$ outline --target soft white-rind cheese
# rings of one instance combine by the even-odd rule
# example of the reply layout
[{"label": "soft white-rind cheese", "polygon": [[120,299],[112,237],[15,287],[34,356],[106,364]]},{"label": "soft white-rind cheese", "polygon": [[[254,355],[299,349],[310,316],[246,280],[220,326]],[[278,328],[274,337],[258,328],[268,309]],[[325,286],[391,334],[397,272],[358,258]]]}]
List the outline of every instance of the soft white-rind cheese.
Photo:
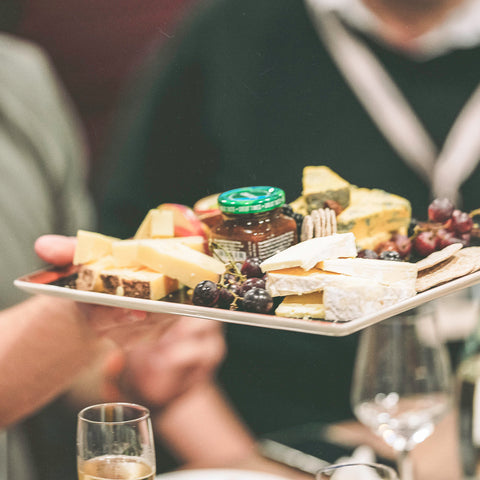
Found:
[{"label": "soft white-rind cheese", "polygon": [[418,268],[414,263],[391,261],[376,259],[354,258],[346,259],[332,259],[323,261],[318,267],[326,271],[357,277],[373,280],[381,283],[390,284],[402,280],[415,280],[417,276]]},{"label": "soft white-rind cheese", "polygon": [[262,272],[266,272],[299,266],[305,270],[311,269],[319,262],[329,259],[341,257],[356,257],[357,253],[355,242],[355,236],[351,233],[344,233],[310,239],[292,246],[276,254],[264,261],[261,265]]}]

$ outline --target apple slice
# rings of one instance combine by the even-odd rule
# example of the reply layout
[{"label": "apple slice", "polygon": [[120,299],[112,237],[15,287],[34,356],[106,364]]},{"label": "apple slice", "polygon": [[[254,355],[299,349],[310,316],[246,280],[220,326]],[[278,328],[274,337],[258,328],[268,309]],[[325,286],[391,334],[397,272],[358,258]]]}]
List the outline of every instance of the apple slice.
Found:
[{"label": "apple slice", "polygon": [[190,207],[181,204],[165,203],[158,206],[157,209],[161,211],[169,211],[173,213],[174,231],[174,237],[197,236],[201,236],[208,240],[208,230],[207,228]]}]

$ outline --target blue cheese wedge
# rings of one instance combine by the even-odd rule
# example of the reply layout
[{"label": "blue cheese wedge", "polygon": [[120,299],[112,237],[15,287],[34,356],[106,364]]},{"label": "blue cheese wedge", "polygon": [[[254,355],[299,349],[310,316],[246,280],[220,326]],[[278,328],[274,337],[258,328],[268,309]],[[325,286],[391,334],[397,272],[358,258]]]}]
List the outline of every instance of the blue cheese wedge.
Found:
[{"label": "blue cheese wedge", "polygon": [[416,281],[418,269],[417,265],[413,263],[360,258],[350,258],[346,259],[332,259],[323,261],[317,266],[325,271],[335,273],[362,278],[373,280],[385,284],[390,284],[404,280]]},{"label": "blue cheese wedge", "polygon": [[334,234],[329,236],[310,239],[292,246],[278,253],[261,263],[261,268],[263,272],[268,272],[273,270],[277,270],[294,267],[300,267],[307,271],[312,268],[320,261],[341,257],[355,257],[357,253],[354,234],[350,233],[344,233],[342,234]]},{"label": "blue cheese wedge", "polygon": [[337,232],[353,232],[360,248],[373,248],[381,242],[389,239],[394,232],[406,234],[411,220],[411,205],[408,200],[397,195],[391,194],[379,189],[372,189],[352,187],[350,205],[337,216]]},{"label": "blue cheese wedge", "polygon": [[326,166],[308,166],[304,168],[302,181],[303,187],[302,195],[306,202],[308,212],[325,207],[325,202],[331,200],[339,204],[342,208],[346,208],[350,202],[350,184],[336,173]]}]

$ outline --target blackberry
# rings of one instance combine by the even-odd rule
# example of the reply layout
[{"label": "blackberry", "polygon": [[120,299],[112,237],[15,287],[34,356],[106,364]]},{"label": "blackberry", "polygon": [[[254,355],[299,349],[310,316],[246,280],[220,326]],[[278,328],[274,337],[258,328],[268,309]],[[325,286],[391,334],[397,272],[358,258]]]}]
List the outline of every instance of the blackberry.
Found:
[{"label": "blackberry", "polygon": [[380,253],[379,257],[381,260],[396,261],[401,261],[401,258],[400,253],[394,250],[385,250]]},{"label": "blackberry", "polygon": [[293,208],[288,204],[284,204],[282,207],[282,213],[290,217],[293,217],[294,213]]}]

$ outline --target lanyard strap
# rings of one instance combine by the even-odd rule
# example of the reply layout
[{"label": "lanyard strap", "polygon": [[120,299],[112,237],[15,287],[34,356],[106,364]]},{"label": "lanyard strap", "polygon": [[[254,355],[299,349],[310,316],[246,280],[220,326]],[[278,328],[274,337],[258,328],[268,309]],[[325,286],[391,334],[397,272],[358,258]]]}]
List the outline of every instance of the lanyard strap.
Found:
[{"label": "lanyard strap", "polygon": [[469,176],[476,166],[480,158],[480,84],[475,90],[459,114],[446,139],[442,151],[438,152],[436,146],[402,93],[366,44],[347,30],[334,13],[320,8],[315,0],[305,0],[319,35],[346,81],[379,129],[405,162],[430,185],[432,196],[450,198],[457,206],[460,202],[459,193],[460,186]]}]

